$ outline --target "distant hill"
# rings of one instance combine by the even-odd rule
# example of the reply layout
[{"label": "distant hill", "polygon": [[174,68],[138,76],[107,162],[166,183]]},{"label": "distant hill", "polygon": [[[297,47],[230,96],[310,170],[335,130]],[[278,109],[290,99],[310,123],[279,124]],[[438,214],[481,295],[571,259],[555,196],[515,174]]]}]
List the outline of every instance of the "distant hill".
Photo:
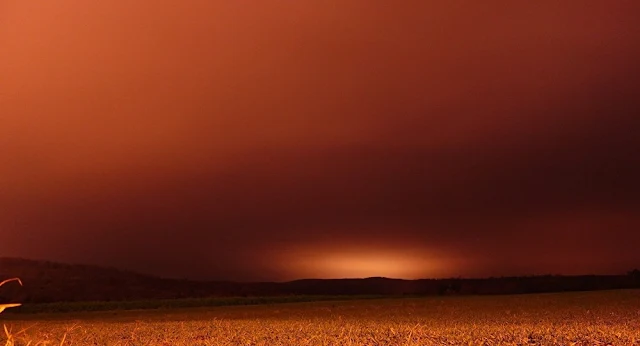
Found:
[{"label": "distant hill", "polygon": [[11,258],[0,258],[0,279],[19,276],[24,283],[24,287],[12,284],[0,287],[0,302],[39,303],[69,301],[113,301],[236,296],[326,295],[436,295],[459,294],[502,294],[633,288],[640,288],[640,274],[631,271],[629,275],[591,276],[540,276],[473,279],[432,279],[408,280],[381,278],[353,279],[309,279],[278,283],[269,282],[255,283],[244,283],[213,281],[208,282],[159,278],[117,269],[86,265],[75,265],[46,261]]},{"label": "distant hill", "polygon": [[0,257],[0,278],[20,277],[24,284],[24,288],[17,285],[7,285],[0,288],[0,302],[10,299],[14,301],[29,302],[90,301],[132,300],[188,297],[192,296],[197,297],[222,294],[234,290],[233,284],[207,282],[207,283],[183,280],[164,279],[122,270],[97,266],[69,264],[47,261]]}]

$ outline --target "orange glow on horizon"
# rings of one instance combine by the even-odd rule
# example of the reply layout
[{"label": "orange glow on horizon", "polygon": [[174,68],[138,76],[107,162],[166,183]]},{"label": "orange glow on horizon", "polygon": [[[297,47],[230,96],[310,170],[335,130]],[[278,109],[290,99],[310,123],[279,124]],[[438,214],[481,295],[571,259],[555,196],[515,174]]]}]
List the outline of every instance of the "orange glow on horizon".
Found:
[{"label": "orange glow on horizon", "polygon": [[383,256],[371,254],[364,255],[338,255],[322,258],[316,258],[306,263],[306,269],[322,278],[352,278],[383,277],[413,279],[421,278],[421,273],[428,272],[434,265],[425,261],[417,261],[414,259],[397,256]]},{"label": "orange glow on horizon", "polygon": [[444,259],[439,256],[429,255],[430,251],[423,249],[416,251],[409,249],[370,248],[364,249],[334,249],[324,246],[320,249],[316,248],[309,248],[278,256],[282,267],[287,269],[287,274],[291,279],[308,278],[329,279],[354,278],[383,277],[401,279],[415,279],[439,277],[455,266],[450,259]]}]

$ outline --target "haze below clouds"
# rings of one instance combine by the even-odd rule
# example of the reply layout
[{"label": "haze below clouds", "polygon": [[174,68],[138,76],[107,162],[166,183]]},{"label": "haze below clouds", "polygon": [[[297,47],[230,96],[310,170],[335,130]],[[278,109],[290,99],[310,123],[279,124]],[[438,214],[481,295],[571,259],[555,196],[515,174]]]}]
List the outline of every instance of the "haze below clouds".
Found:
[{"label": "haze below clouds", "polygon": [[384,276],[411,278],[424,277],[546,274],[621,273],[640,265],[640,224],[639,97],[640,30],[634,20],[640,6],[632,1],[582,4],[578,7],[556,2],[445,2],[290,2],[136,1],[91,2],[70,0],[34,2],[0,0],[0,249],[1,255],[109,265],[163,276],[239,280],[284,280],[307,277]]}]

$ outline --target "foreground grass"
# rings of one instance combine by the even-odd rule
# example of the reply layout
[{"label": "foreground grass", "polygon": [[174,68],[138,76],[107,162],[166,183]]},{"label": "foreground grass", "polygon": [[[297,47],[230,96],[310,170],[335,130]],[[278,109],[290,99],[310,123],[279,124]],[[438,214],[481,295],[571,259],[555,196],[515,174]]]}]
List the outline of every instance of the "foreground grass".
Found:
[{"label": "foreground grass", "polygon": [[[65,345],[279,345],[640,345],[640,290],[621,290],[615,291],[484,297],[434,297],[415,299],[386,299],[221,307],[144,311],[120,311],[64,314],[2,315],[3,323],[9,327],[15,345],[39,344],[59,345],[63,337]],[[6,336],[0,339],[0,346],[8,341]]]}]

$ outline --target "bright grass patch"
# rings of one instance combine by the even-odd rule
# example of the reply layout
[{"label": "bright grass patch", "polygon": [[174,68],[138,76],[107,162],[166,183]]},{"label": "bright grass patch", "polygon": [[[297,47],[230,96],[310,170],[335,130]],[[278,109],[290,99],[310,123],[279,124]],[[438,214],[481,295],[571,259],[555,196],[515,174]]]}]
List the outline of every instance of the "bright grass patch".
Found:
[{"label": "bright grass patch", "polygon": [[[6,303],[4,304],[0,304],[0,313],[4,312],[5,309],[17,307],[21,306],[21,304],[19,303]],[[21,285],[22,285],[22,281],[18,278],[10,278],[12,279],[7,279],[0,282],[0,287],[8,283],[12,282],[16,282]]]},{"label": "bright grass patch", "polygon": [[[503,296],[438,297],[321,302],[138,311],[93,312],[65,314],[5,314],[1,316],[7,326],[11,345],[63,345],[230,345],[274,345],[495,345],[640,345],[640,290],[609,291]],[[7,343],[7,335],[0,338],[0,345]]]}]

